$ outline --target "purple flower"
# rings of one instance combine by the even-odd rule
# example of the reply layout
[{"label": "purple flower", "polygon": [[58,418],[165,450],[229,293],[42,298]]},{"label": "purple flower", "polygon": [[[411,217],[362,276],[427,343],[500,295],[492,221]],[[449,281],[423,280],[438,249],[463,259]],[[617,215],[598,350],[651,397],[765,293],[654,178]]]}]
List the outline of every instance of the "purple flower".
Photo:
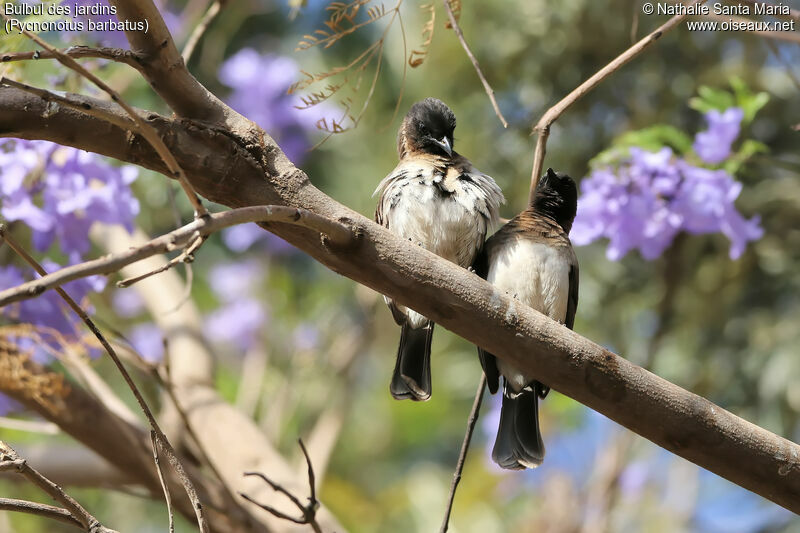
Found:
[{"label": "purple flower", "polygon": [[253,298],[241,298],[225,305],[208,316],[206,322],[206,331],[210,339],[217,342],[231,344],[242,350],[246,350],[252,347],[258,340],[260,332],[263,330],[268,319],[268,313],[261,301]]},{"label": "purple flower", "polygon": [[209,273],[210,285],[218,299],[224,302],[229,302],[248,297],[252,295],[258,284],[265,277],[264,266],[261,262],[254,260],[218,264],[214,266]]},{"label": "purple flower", "polygon": [[[33,298],[0,309],[0,314],[20,323],[26,323],[56,330],[70,340],[78,340],[79,320],[57,293],[51,290]],[[102,290],[105,284],[105,279],[101,276],[90,277],[65,283],[64,288],[71,297],[79,303],[84,300],[89,293]],[[0,267],[0,290],[7,289],[20,284],[25,281],[23,272],[14,266]],[[42,266],[49,272],[59,269],[60,265],[45,259]]]},{"label": "purple flower", "polygon": [[136,290],[124,289],[114,290],[112,297],[112,307],[119,317],[124,318],[134,318],[143,312],[144,308],[144,303],[140,295]]},{"label": "purple flower", "polygon": [[0,212],[8,221],[22,221],[32,229],[32,241],[36,250],[45,251],[56,241],[72,262],[77,261],[91,249],[88,234],[91,224],[98,222],[123,225],[131,232],[134,218],[139,213],[139,204],[129,186],[139,173],[133,166],[118,167],[110,165],[100,156],[72,148],[56,148],[52,143],[10,139],[0,143]]},{"label": "purple flower", "polygon": [[237,111],[250,118],[273,136],[289,158],[296,163],[300,163],[305,157],[310,144],[308,133],[317,129],[316,124],[323,116],[331,114],[328,106],[321,104],[308,109],[296,109],[303,103],[296,98],[287,94],[287,90],[297,79],[300,73],[299,68],[293,60],[287,57],[268,54],[263,56],[251,48],[245,48],[236,53],[223,63],[219,72],[220,80],[233,89],[226,102]]},{"label": "purple flower", "polygon": [[694,166],[675,156],[668,147],[654,153],[632,147],[629,158],[620,163],[618,167],[597,169],[582,181],[577,214],[570,237],[576,245],[584,245],[604,236],[610,240],[606,255],[610,260],[618,260],[631,250],[638,249],[644,258],[651,260],[661,255],[680,231],[698,234],[721,232],[731,240],[730,256],[733,260],[741,255],[749,241],[760,238],[762,234],[758,217],[746,221],[733,205],[741,190],[741,185],[723,170],[711,170]]},{"label": "purple flower", "polygon": [[135,326],[128,332],[128,339],[131,345],[144,360],[153,363],[159,362],[163,358],[164,352],[163,334],[158,326],[152,323],[143,323]]},{"label": "purple flower", "polygon": [[264,230],[254,223],[249,223],[229,227],[222,231],[222,239],[228,248],[235,252],[243,252],[247,250],[256,243],[260,243],[272,254],[279,254],[296,252],[296,248],[283,239],[269,232]]},{"label": "purple flower", "polygon": [[693,146],[694,150],[703,161],[710,164],[718,164],[727,158],[730,154],[732,144],[739,135],[741,122],[744,116],[743,109],[732,107],[721,113],[717,110],[711,110],[705,116],[709,126],[707,130],[697,133]]}]

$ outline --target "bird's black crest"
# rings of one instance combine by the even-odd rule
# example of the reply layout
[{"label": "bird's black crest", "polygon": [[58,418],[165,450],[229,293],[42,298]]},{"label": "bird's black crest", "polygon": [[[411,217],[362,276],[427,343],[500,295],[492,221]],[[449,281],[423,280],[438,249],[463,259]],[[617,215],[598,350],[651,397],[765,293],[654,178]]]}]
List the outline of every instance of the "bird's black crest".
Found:
[{"label": "bird's black crest", "polygon": [[402,145],[404,138],[409,148],[439,155],[450,155],[443,153],[440,145],[435,142],[447,138],[451,147],[453,143],[453,133],[456,126],[456,117],[449,107],[439,99],[428,97],[412,106],[406,115],[401,128],[399,143]]},{"label": "bird's black crest", "polygon": [[552,218],[563,228],[565,232],[569,233],[576,215],[577,205],[577,188],[573,179],[569,175],[554,172],[550,167],[538,182],[532,206],[537,212]]}]

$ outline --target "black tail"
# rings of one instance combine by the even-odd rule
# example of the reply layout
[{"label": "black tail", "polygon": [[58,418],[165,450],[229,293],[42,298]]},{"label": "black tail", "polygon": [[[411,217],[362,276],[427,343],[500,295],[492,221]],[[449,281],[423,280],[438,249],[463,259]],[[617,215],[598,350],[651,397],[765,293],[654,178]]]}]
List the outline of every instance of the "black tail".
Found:
[{"label": "black tail", "polygon": [[539,428],[537,382],[515,394],[506,383],[503,392],[500,423],[492,454],[493,460],[504,469],[520,470],[526,468],[535,468],[542,463],[545,453],[545,449]]},{"label": "black tail", "polygon": [[410,399],[416,401],[427,401],[431,395],[431,382],[430,359],[431,345],[434,323],[430,321],[424,328],[414,329],[407,324],[402,325],[400,344],[398,350],[396,364],[390,386],[390,391],[395,400]]}]

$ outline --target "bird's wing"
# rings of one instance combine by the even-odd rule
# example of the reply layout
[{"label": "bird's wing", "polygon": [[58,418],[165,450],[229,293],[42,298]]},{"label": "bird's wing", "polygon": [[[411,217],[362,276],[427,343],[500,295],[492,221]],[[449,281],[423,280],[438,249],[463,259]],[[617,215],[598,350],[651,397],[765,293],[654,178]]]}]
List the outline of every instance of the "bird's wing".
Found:
[{"label": "bird's wing", "polygon": [[574,321],[578,303],[579,289],[579,266],[573,251],[573,259],[570,266],[569,277],[569,286],[567,310],[565,318],[565,324],[569,329],[573,329]]},{"label": "bird's wing", "polygon": [[[499,371],[497,364],[496,357],[492,354],[479,347],[478,348],[478,353],[481,365],[487,380],[487,384],[491,394],[495,394],[499,387]],[[491,246],[493,237],[488,240],[478,254],[473,264],[473,268],[476,274],[485,280],[487,276],[489,268],[489,250]]]}]

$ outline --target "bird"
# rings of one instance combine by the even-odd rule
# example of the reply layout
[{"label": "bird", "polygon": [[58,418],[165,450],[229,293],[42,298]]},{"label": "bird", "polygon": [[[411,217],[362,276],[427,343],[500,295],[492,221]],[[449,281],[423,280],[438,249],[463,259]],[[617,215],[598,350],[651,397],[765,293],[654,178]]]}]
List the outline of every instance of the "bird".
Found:
[{"label": "bird", "polygon": [[[505,202],[501,189],[492,178],[476,169],[469,160],[454,150],[455,115],[445,103],[438,99],[429,97],[412,105],[402,122],[397,135],[398,164],[378,185],[372,197],[379,195],[375,215],[375,221],[398,235],[464,268],[470,268],[483,245],[488,231],[496,225],[499,218],[499,206]],[[384,297],[397,324],[401,326],[401,336],[389,390],[395,399],[428,400],[431,395],[430,353],[434,323],[428,318],[388,297]]]},{"label": "bird", "polygon": [[[577,189],[574,181],[567,175],[548,169],[545,175],[540,179],[529,207],[508,222],[488,239],[474,266],[475,272],[508,295],[572,329],[578,303],[579,265],[568,236],[577,211]],[[536,380],[534,376],[478,347],[478,352],[490,392],[497,393],[502,375],[503,387],[500,421],[492,455],[494,462],[504,469],[517,470],[538,467],[544,459],[545,449],[539,426],[538,401],[547,395],[549,388]]]}]

